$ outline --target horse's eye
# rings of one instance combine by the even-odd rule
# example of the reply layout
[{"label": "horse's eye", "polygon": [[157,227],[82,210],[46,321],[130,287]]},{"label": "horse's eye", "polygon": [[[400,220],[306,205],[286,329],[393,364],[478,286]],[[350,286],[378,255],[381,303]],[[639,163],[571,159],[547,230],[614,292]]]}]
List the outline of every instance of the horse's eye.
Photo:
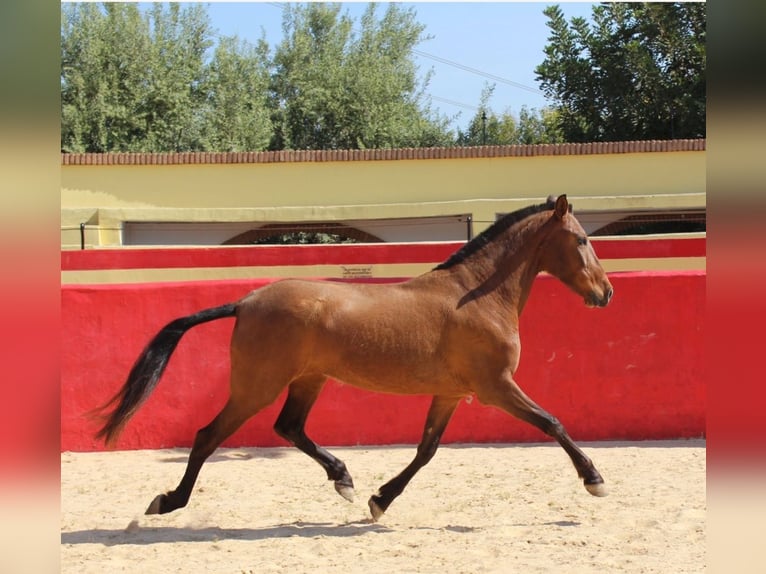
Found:
[{"label": "horse's eye", "polygon": [[588,241],[587,237],[583,236],[578,236],[577,241],[578,241],[578,245],[584,246],[585,245],[589,242]]}]

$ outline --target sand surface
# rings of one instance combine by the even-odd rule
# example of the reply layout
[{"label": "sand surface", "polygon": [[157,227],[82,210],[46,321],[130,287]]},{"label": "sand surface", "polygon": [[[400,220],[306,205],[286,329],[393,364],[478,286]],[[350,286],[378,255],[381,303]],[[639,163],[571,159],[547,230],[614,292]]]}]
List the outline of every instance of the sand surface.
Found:
[{"label": "sand surface", "polygon": [[611,494],[603,499],[587,494],[565,452],[555,444],[515,445],[444,445],[377,523],[370,522],[367,499],[381,485],[404,468],[414,456],[415,446],[336,448],[329,449],[346,463],[356,485],[356,502],[348,503],[335,492],[322,469],[305,455],[292,448],[219,449],[204,466],[188,507],[166,515],[144,516],[143,511],[156,494],[175,487],[185,468],[188,449],[61,454],[61,572],[82,574],[110,572],[185,573],[382,573],[631,572],[694,573],[706,571],[706,446],[704,440],[580,444],[604,477]]}]

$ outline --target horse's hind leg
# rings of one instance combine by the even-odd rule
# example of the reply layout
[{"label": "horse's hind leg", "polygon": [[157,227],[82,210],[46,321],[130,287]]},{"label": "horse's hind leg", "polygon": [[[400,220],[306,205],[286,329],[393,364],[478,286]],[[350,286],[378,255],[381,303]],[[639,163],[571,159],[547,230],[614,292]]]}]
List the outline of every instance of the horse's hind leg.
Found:
[{"label": "horse's hind leg", "polygon": [[401,473],[379,488],[378,493],[372,496],[368,502],[373,521],[377,521],[387,509],[395,498],[399,496],[416,473],[432,459],[438,447],[442,435],[451,417],[460,401],[460,397],[452,397],[434,396],[427,417],[423,434],[414,459]]},{"label": "horse's hind leg", "polygon": [[329,480],[333,480],[336,491],[348,501],[353,501],[354,495],[354,488],[352,479],[344,463],[311,440],[305,433],[305,423],[310,410],[314,404],[326,380],[324,375],[299,379],[291,383],[286,401],[273,429],[281,436],[320,464],[325,470]]},{"label": "horse's hind leg", "polygon": [[477,396],[482,403],[495,406],[522,420],[535,426],[548,435],[556,439],[567,453],[576,469],[579,477],[583,479],[584,486],[589,493],[595,496],[607,496],[607,491],[603,479],[591,460],[573,441],[557,418],[545,411],[523,392],[513,380],[506,380],[503,384],[489,391],[485,389],[481,392],[477,392]]},{"label": "horse's hind leg", "polygon": [[185,472],[179,484],[176,489],[157,496],[151,503],[145,513],[150,514],[164,514],[183,507],[187,504],[200,471],[205,461],[223,441],[236,431],[257,410],[230,397],[225,406],[210,424],[198,431],[190,454]]}]

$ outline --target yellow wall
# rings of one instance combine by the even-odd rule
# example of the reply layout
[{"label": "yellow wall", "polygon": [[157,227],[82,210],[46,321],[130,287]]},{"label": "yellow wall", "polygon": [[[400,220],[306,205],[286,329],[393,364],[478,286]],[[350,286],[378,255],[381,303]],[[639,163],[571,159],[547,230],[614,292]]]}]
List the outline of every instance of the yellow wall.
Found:
[{"label": "yellow wall", "polygon": [[79,247],[79,225],[83,222],[98,232],[87,234],[93,246],[118,246],[123,221],[209,222],[214,221],[310,221],[433,216],[469,213],[478,222],[473,231],[479,234],[499,212],[507,212],[554,194],[567,193],[579,210],[682,209],[705,208],[705,150],[698,151],[611,153],[580,155],[539,155],[531,157],[490,157],[447,159],[249,163],[225,163],[162,165],[62,165],[61,216],[63,248]]}]

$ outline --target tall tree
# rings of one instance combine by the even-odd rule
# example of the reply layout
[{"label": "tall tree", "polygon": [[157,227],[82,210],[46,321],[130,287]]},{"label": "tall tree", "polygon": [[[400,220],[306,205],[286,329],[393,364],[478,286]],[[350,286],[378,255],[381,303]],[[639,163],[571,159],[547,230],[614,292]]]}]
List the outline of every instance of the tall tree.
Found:
[{"label": "tall tree", "polygon": [[425,27],[416,21],[416,13],[413,9],[404,10],[395,4],[390,4],[381,19],[377,19],[376,4],[369,4],[360,21],[361,31],[350,47],[347,64],[344,68],[345,124],[352,127],[349,134],[358,148],[411,147],[442,145],[448,144],[447,120],[438,118],[430,109],[425,93],[431,76],[427,73],[421,81],[417,77],[418,70],[411,52],[424,38]]},{"label": "tall tree", "polygon": [[354,23],[347,13],[341,13],[341,4],[310,3],[303,5],[285,5],[283,20],[284,38],[275,51],[272,87],[272,101],[275,132],[272,149],[347,149],[442,145],[450,140],[445,120],[435,118],[424,101],[423,92],[428,81],[419,82],[411,50],[420,42],[424,27],[416,22],[414,10],[405,10],[392,3],[381,20],[376,19],[376,4],[370,4],[361,19],[359,33],[354,32]]},{"label": "tall tree", "polygon": [[62,4],[61,45],[62,149],[66,151],[172,151],[199,149],[201,133],[199,107],[205,93],[201,90],[205,52],[211,44],[212,32],[204,6],[198,5],[182,8],[177,4],[153,4],[148,13],[142,13],[137,3],[99,3]]},{"label": "tall tree", "polygon": [[62,148],[66,151],[89,151],[128,150],[141,145],[144,118],[137,112],[135,104],[146,99],[148,90],[146,79],[146,63],[151,57],[148,22],[142,18],[137,6],[133,4],[82,4],[62,4],[62,53],[61,60]]},{"label": "tall tree", "polygon": [[205,7],[199,4],[193,4],[183,9],[178,3],[153,3],[150,10],[150,21],[152,29],[152,52],[147,71],[150,95],[140,108],[147,120],[147,140],[144,146],[147,151],[176,151],[202,149],[202,124],[199,110],[205,97],[203,82],[205,71],[205,54],[212,45],[212,28]]},{"label": "tall tree", "polygon": [[706,8],[704,3],[603,3],[593,8],[593,23],[589,24],[584,18],[573,18],[568,23],[557,5],[544,9],[551,32],[545,50],[546,58],[535,70],[543,91],[556,107],[558,125],[566,141],[596,141],[644,139],[694,138],[705,136],[706,91],[705,87],[706,49]]},{"label": "tall tree", "polygon": [[270,76],[268,46],[262,38],[256,47],[235,37],[221,37],[207,70],[205,81],[206,103],[204,107],[204,119],[205,129],[202,138],[204,148],[219,151],[253,151],[266,149],[271,139],[272,129],[268,104],[268,93]]},{"label": "tall tree", "polygon": [[424,27],[416,21],[415,11],[392,3],[381,16],[371,3],[357,23],[341,12],[342,4],[285,4],[283,22],[284,38],[273,54],[263,38],[255,47],[234,37],[215,40],[205,5],[106,3],[64,3],[61,8],[61,95],[62,104],[61,149],[68,152],[236,150],[281,149],[339,149],[442,146],[455,144],[448,119],[433,111],[426,91],[431,74],[419,75],[411,49],[424,39]]},{"label": "tall tree", "polygon": [[342,96],[343,86],[339,78],[345,47],[351,35],[352,21],[348,16],[340,14],[341,5],[314,4],[307,6],[286,4],[283,9],[283,39],[276,49],[274,60],[275,69],[272,84],[274,109],[275,142],[271,145],[276,149],[321,149],[338,147],[333,139],[337,129],[339,103]]}]

